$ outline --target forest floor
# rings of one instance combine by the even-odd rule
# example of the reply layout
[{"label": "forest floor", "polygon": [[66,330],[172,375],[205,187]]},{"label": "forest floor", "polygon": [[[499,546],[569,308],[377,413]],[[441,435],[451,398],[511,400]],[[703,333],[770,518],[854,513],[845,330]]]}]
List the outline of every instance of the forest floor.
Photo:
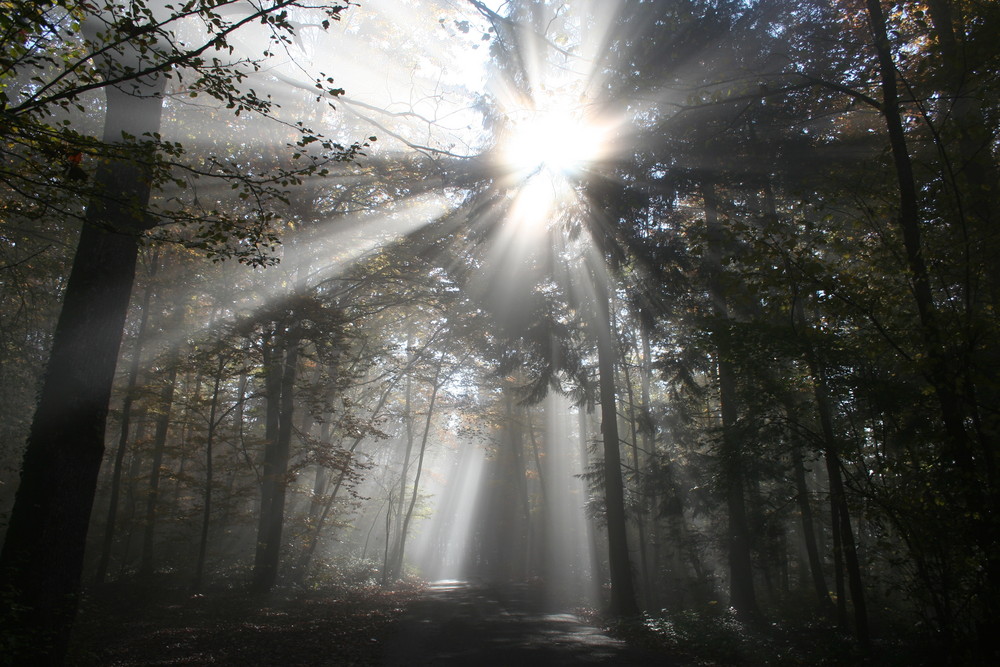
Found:
[{"label": "forest floor", "polygon": [[545,611],[537,591],[528,586],[438,585],[385,590],[376,586],[277,593],[262,601],[234,591],[216,591],[194,596],[178,592],[143,595],[135,589],[106,587],[83,600],[68,664],[83,667],[125,667],[183,665],[206,665],[306,667],[379,667],[473,665],[477,667],[545,665],[551,667],[578,665],[676,665],[661,652],[632,647],[571,614]]},{"label": "forest floor", "polygon": [[417,586],[389,590],[373,585],[335,589],[280,591],[262,599],[234,590],[207,591],[200,596],[159,589],[147,594],[132,588],[106,588],[91,593],[83,602],[74,632],[68,664],[74,667],[143,667],[177,665],[218,665],[246,667],[347,667],[380,665],[386,635],[418,593]]},{"label": "forest floor", "polygon": [[264,599],[225,589],[193,595],[161,588],[145,590],[131,586],[105,586],[84,598],[68,663],[73,667],[136,667],[180,665],[315,667],[403,667],[436,666],[512,667],[589,665],[656,666],[787,665],[903,665],[984,664],[948,661],[903,637],[883,641],[867,654],[826,623],[800,623],[749,628],[722,613],[714,616],[681,613],[659,618],[647,617],[632,622],[606,625],[595,611],[578,610],[575,614],[545,608],[539,588],[526,585],[443,583],[422,586],[413,584],[389,590],[375,585],[280,591]]},{"label": "forest floor", "polygon": [[580,665],[652,666],[665,667],[682,664],[663,652],[631,646],[584,622],[576,615],[547,610],[537,589],[524,585],[471,585],[459,582],[442,582],[431,586],[408,607],[386,645],[381,664],[385,667],[469,667],[526,667],[536,665],[551,667],[569,667]]}]

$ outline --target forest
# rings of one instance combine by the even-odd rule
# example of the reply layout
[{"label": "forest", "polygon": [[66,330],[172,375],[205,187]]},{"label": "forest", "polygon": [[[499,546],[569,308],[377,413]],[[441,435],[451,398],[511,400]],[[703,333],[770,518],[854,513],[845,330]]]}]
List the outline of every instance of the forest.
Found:
[{"label": "forest", "polygon": [[23,665],[299,664],[304,665],[842,665],[999,664],[1000,610],[1000,2],[989,0],[3,0],[0,9],[0,664]]}]

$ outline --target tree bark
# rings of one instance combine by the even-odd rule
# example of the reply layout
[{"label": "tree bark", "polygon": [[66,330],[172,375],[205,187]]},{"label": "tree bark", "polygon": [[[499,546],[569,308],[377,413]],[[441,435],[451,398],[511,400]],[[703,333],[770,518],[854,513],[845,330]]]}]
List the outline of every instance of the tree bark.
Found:
[{"label": "tree bark", "polygon": [[[953,167],[949,166],[944,177],[954,181],[967,251],[981,270],[985,284],[972,284],[965,287],[973,293],[968,296],[969,303],[979,301],[978,292],[983,292],[993,308],[1000,306],[1000,265],[995,230],[997,219],[996,195],[1000,190],[1000,182],[992,150],[994,133],[987,123],[983,108],[984,90],[976,90],[976,73],[969,69],[963,36],[965,26],[956,26],[952,0],[928,0],[927,5],[941,60],[937,86],[947,105],[941,112],[941,132],[946,143],[950,137],[955,145]],[[971,221],[971,231],[964,228]],[[945,145],[941,148],[947,153],[949,146]]]},{"label": "tree bark", "polygon": [[628,401],[628,416],[631,457],[634,470],[635,486],[633,491],[637,499],[634,519],[636,527],[640,565],[639,578],[641,585],[640,598],[647,609],[651,601],[648,596],[651,590],[651,579],[648,561],[644,504],[645,496],[642,481],[642,463],[638,443],[638,428],[634,390],[632,386],[632,377],[623,358],[624,380]]},{"label": "tree bark", "polygon": [[[300,337],[297,333],[290,334],[277,352],[276,363],[271,365],[269,371],[276,372],[277,382],[272,377],[268,383],[269,390],[268,394],[269,416],[277,416],[277,427],[274,439],[269,441],[266,447],[262,478],[262,495],[254,573],[253,590],[259,594],[269,592],[276,583],[279,569],[289,457],[290,453],[294,404],[294,387],[297,374]],[[273,402],[277,407],[276,414],[269,409]]]}]

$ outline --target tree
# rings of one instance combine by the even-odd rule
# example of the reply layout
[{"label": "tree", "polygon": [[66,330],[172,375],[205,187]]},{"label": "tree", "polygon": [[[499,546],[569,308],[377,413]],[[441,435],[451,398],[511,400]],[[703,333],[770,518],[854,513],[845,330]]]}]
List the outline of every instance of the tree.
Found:
[{"label": "tree", "polygon": [[[77,602],[87,527],[103,452],[106,416],[140,240],[158,221],[147,208],[151,192],[170,175],[158,150],[179,158],[181,149],[158,140],[165,88],[169,77],[195,76],[191,93],[206,92],[236,110],[270,111],[270,103],[239,87],[253,61],[203,57],[209,50],[232,52],[228,40],[237,29],[260,20],[274,31],[271,38],[279,41],[294,32],[286,10],[302,3],[278,2],[261,7],[241,6],[235,19],[219,12],[228,2],[178,10],[133,1],[126,7],[109,2],[95,12],[87,4],[63,3],[38,9],[33,3],[18,3],[26,39],[9,43],[8,79],[31,67],[45,67],[52,74],[15,101],[5,94],[5,134],[39,156],[68,140],[73,147],[82,145],[102,159],[89,192],[84,225],[66,291],[25,456],[18,490],[0,562],[0,572],[12,594],[13,623],[23,637],[21,660],[44,664],[61,664]],[[46,124],[58,109],[78,105],[85,92],[102,89],[107,99],[103,137],[100,143],[77,134],[66,120],[58,130]],[[210,39],[194,49],[181,46],[171,28],[188,15],[214,26]],[[217,228],[202,226],[201,246],[221,253],[243,222],[219,220]],[[323,159],[352,159],[361,149],[359,143],[346,149],[321,139],[330,154],[302,169],[273,176],[286,183],[316,169]],[[265,261],[259,250],[276,240],[264,226],[248,227],[251,251],[246,261]],[[279,194],[267,184],[222,171],[219,175],[264,199]],[[324,8],[327,22],[338,17],[344,6]],[[8,185],[17,189],[18,178],[5,171]],[[306,132],[302,146],[319,138]]]}]

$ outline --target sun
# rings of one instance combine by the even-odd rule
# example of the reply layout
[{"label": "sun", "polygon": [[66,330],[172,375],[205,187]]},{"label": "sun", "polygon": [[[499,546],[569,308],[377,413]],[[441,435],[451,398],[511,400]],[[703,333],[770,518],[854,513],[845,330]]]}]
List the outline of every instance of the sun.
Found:
[{"label": "sun", "polygon": [[556,104],[549,110],[526,109],[509,113],[510,125],[500,146],[499,157],[512,200],[509,218],[518,236],[536,236],[542,233],[559,214],[573,206],[578,200],[580,180],[607,152],[607,131],[605,127],[572,110],[569,106]]},{"label": "sun", "polygon": [[551,176],[570,178],[579,175],[603,154],[605,144],[604,131],[598,124],[588,121],[579,114],[565,110],[525,111],[514,115],[511,131],[502,147],[502,160],[519,180],[528,180],[547,170]]}]

